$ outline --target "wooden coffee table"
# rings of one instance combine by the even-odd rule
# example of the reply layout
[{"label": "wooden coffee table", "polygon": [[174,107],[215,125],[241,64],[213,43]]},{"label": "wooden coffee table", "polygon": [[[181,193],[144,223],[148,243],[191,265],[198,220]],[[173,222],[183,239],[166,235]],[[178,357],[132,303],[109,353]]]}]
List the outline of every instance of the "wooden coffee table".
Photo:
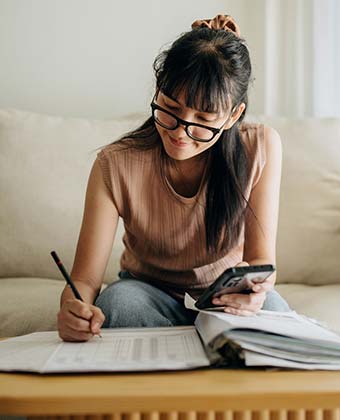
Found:
[{"label": "wooden coffee table", "polygon": [[258,369],[244,370],[209,369],[192,371],[150,373],[104,374],[64,374],[50,375],[6,373],[0,374],[0,415],[24,415],[33,418],[47,418],[81,420],[120,420],[209,420],[340,420],[340,372],[265,371]]}]

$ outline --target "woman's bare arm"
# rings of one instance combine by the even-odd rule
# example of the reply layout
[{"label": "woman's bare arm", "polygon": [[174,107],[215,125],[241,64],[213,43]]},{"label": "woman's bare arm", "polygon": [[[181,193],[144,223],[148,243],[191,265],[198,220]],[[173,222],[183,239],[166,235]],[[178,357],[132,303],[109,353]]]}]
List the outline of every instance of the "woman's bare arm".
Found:
[{"label": "woman's bare arm", "polygon": [[[264,132],[264,136],[266,155],[266,162],[259,181],[253,189],[250,196],[249,203],[257,218],[256,220],[250,210],[248,214],[245,225],[245,239],[243,261],[238,264],[238,266],[247,265],[254,265],[271,264],[275,265],[276,261],[276,241],[278,220],[282,153],[280,136],[275,130],[269,127],[265,127]],[[275,281],[275,272],[262,283],[254,286],[253,291],[257,293],[223,295],[218,299],[214,299],[213,303],[217,305],[226,305],[225,311],[237,315],[250,315],[261,309],[266,296],[266,291],[270,290],[274,285]]]},{"label": "woman's bare arm", "polygon": [[[100,290],[108,261],[111,252],[119,218],[117,210],[113,202],[108,189],[105,185],[98,158],[94,163],[90,173],[86,193],[84,213],[73,266],[70,275],[85,302],[92,304]],[[74,297],[70,289],[66,286],[61,298],[61,304],[67,299]]]},{"label": "woman's bare arm", "polygon": [[[264,127],[264,136],[266,155],[266,163],[259,181],[252,191],[250,198],[250,204],[257,218],[256,221],[250,211],[245,226],[245,243],[243,260],[247,262],[251,265],[264,264],[276,264],[276,244],[278,221],[282,158],[282,149],[280,136],[275,129],[268,127]],[[275,283],[276,274],[274,272],[267,280],[265,290]]]}]

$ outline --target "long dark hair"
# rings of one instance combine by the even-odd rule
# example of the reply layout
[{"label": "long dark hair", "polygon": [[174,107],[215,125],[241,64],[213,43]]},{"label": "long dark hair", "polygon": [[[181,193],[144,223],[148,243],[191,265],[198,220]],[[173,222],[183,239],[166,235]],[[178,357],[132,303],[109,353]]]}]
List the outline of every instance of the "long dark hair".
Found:
[{"label": "long dark hair", "polygon": [[[208,178],[205,215],[206,237],[206,246],[209,252],[219,252],[221,248],[229,250],[238,242],[245,219],[245,214],[249,205],[244,195],[249,179],[248,157],[239,132],[239,125],[244,118],[248,103],[248,87],[251,75],[251,64],[248,50],[244,40],[233,33],[222,29],[216,30],[200,27],[183,34],[174,42],[170,48],[160,53],[156,58],[153,65],[156,78],[156,87],[166,95],[175,98],[184,91],[186,106],[205,112],[227,112],[243,103],[246,107],[237,122],[229,129],[224,131],[217,142],[209,150],[211,155]],[[149,118],[142,126],[122,137],[119,142],[129,147],[146,148],[155,146],[154,135],[156,129],[153,119]]]}]

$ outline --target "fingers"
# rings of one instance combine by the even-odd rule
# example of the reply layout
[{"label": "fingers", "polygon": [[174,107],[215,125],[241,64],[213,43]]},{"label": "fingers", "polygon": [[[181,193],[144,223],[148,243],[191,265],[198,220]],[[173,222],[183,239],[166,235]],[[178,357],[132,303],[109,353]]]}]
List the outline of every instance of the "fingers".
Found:
[{"label": "fingers", "polygon": [[[267,292],[273,289],[275,281],[270,278],[271,277],[270,275],[263,283],[259,283],[253,286],[252,289],[253,292]],[[235,267],[240,267],[249,266],[249,263],[245,261],[242,261],[235,265]]]},{"label": "fingers", "polygon": [[93,334],[100,334],[100,329],[103,323],[104,323],[105,317],[103,313],[100,308],[91,305],[91,308],[93,315],[91,319],[90,326],[90,328]]},{"label": "fingers", "polygon": [[249,266],[249,263],[245,261],[242,261],[237,264],[234,266],[236,267]]},{"label": "fingers", "polygon": [[219,296],[219,298],[214,298],[213,301],[214,304],[220,304],[234,307],[238,309],[242,306],[252,306],[263,302],[265,298],[265,293],[258,293],[240,294],[234,293],[232,294],[227,294]]},{"label": "fingers", "polygon": [[90,332],[84,332],[76,330],[67,326],[64,326],[64,328],[60,330],[58,330],[59,332],[59,337],[65,341],[76,342],[84,342],[90,340],[93,336],[94,335]]},{"label": "fingers", "polygon": [[231,314],[239,316],[255,316],[256,314],[256,312],[255,311],[251,311],[239,309],[237,309],[229,307],[225,307],[224,310],[225,313]]},{"label": "fingers", "polygon": [[260,293],[240,294],[230,294],[222,295],[218,298],[214,298],[212,302],[213,304],[226,306],[225,312],[231,313],[237,315],[245,315],[249,313],[253,314],[259,311],[262,307],[266,296],[266,292],[258,292]]},{"label": "fingers", "polygon": [[105,318],[101,310],[93,305],[91,305],[76,299],[71,299],[66,301],[65,301],[57,316],[57,320],[59,335],[64,341],[86,341],[93,337],[94,334],[99,334],[100,328],[103,323]]},{"label": "fingers", "polygon": [[252,291],[257,293],[266,292],[267,292],[273,289],[274,285],[274,281],[270,280],[271,279],[266,279],[264,282],[256,284],[252,287]]},{"label": "fingers", "polygon": [[89,304],[86,304],[86,303],[76,299],[72,299],[65,302],[63,306],[66,310],[68,310],[77,317],[89,320],[91,319],[93,314]]},{"label": "fingers", "polygon": [[62,320],[67,327],[77,331],[84,332],[91,332],[90,325],[90,321],[84,319],[76,316],[71,312],[67,311],[61,315]]}]

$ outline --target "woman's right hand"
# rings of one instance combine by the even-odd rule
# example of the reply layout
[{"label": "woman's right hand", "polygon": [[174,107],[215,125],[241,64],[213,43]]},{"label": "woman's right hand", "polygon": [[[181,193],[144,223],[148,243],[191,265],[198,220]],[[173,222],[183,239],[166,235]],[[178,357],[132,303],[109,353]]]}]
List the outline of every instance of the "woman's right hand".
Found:
[{"label": "woman's right hand", "polygon": [[86,303],[74,298],[64,301],[57,316],[57,325],[60,338],[66,341],[76,342],[79,341],[87,341],[92,338],[96,334],[100,334],[100,329],[105,319],[105,317],[101,309],[93,305]]}]

